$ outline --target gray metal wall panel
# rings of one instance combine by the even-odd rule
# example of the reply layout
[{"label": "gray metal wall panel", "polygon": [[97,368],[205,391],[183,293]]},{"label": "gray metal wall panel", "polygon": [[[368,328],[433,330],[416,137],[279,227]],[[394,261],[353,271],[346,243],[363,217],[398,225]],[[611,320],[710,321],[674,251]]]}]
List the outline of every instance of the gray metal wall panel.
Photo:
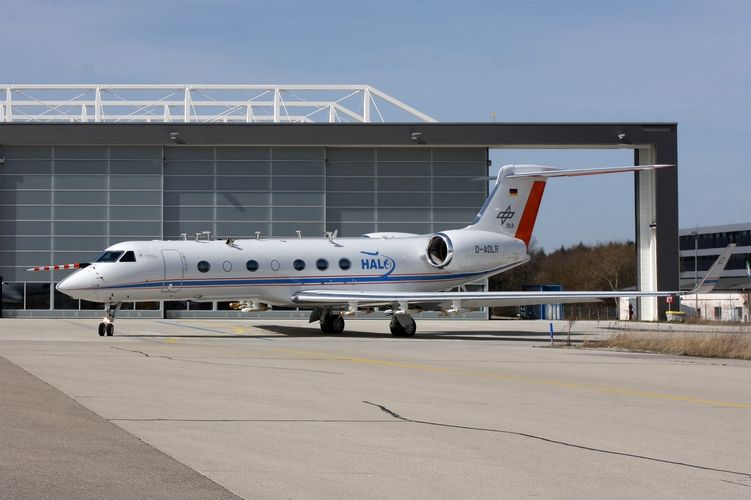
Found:
[{"label": "gray metal wall panel", "polygon": [[[7,168],[0,170],[0,232],[12,238],[4,240],[0,268],[7,280],[40,279],[14,266],[78,261],[83,254],[93,259],[103,247],[121,240],[180,236],[210,229],[222,236],[252,236],[256,230],[265,235],[288,236],[301,229],[306,236],[319,235],[325,230],[339,230],[342,235],[354,236],[378,230],[395,230],[424,233],[457,221],[468,222],[484,199],[484,184],[468,180],[485,172],[485,148],[457,148],[434,151],[430,149],[392,148],[250,147],[115,145],[83,145],[61,146],[2,146]],[[464,192],[451,198],[473,206],[472,210],[441,207],[440,189]],[[65,273],[54,273],[57,280]]]}]

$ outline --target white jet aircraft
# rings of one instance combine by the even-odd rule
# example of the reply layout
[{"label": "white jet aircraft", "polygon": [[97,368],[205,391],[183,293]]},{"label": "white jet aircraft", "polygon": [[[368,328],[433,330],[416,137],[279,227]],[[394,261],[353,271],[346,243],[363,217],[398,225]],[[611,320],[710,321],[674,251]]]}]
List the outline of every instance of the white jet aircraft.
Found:
[{"label": "white jet aircraft", "polygon": [[[600,291],[537,292],[447,292],[455,287],[505,271],[529,261],[528,248],[547,178],[636,171],[659,168],[667,165],[630,166],[599,169],[564,170],[534,165],[509,165],[501,168],[492,191],[474,221],[463,229],[442,231],[425,235],[402,233],[373,233],[358,237],[337,237],[334,233],[322,238],[269,238],[212,240],[208,237],[173,241],[129,241],[110,246],[94,263],[61,265],[81,268],[57,284],[57,289],[73,298],[106,303],[106,316],[97,328],[99,335],[113,336],[115,316],[122,302],[170,300],[212,301],[217,300],[234,300],[233,307],[244,312],[268,310],[272,305],[312,309],[310,322],[319,321],[323,333],[341,333],[344,329],[344,316],[381,309],[392,315],[390,332],[396,337],[413,336],[417,328],[411,314],[427,310],[437,310],[450,314],[486,306],[594,302],[601,298],[663,296],[682,294],[678,292]],[[729,254],[728,249],[694,292],[705,291],[718,276]]]}]

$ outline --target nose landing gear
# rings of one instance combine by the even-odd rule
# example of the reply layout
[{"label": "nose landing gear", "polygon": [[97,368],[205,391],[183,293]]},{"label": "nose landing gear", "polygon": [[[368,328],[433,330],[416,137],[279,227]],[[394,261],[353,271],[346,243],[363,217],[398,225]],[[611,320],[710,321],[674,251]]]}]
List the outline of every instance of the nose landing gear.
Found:
[{"label": "nose landing gear", "polygon": [[121,306],[121,303],[106,303],[106,314],[102,321],[98,327],[98,332],[99,336],[114,336],[114,321],[116,313],[118,312]]}]

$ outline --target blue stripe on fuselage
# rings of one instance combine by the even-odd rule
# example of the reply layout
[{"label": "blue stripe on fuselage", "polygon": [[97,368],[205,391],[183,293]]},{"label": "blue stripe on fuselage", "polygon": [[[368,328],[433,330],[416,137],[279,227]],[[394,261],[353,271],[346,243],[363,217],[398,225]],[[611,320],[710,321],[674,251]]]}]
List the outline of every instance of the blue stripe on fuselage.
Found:
[{"label": "blue stripe on fuselage", "polygon": [[98,290],[111,289],[139,289],[162,288],[165,282],[181,282],[181,287],[250,286],[277,285],[319,285],[342,284],[373,284],[411,282],[447,281],[465,279],[501,271],[512,266],[508,265],[479,272],[447,274],[405,275],[350,276],[342,277],[314,277],[296,278],[292,277],[278,278],[218,279],[181,279],[177,278],[147,282],[140,282],[102,287]]}]

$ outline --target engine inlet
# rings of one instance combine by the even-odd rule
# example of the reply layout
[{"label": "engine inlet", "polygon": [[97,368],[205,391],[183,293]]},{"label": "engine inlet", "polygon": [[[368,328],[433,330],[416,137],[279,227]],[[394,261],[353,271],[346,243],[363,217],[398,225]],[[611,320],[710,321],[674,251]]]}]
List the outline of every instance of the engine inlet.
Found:
[{"label": "engine inlet", "polygon": [[441,268],[447,265],[451,261],[453,254],[453,246],[450,239],[445,234],[437,233],[430,238],[426,250],[426,254],[428,262],[435,267]]}]

